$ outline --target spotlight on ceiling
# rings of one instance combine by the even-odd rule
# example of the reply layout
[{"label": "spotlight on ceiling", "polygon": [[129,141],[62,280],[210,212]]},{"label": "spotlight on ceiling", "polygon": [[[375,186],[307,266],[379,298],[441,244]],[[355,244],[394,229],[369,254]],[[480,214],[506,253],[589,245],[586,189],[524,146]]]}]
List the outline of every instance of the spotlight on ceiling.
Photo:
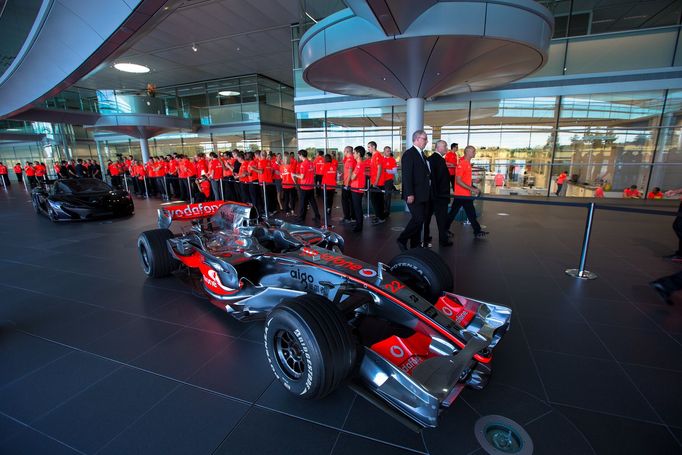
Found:
[{"label": "spotlight on ceiling", "polygon": [[150,70],[150,68],[142,65],[131,63],[114,63],[114,68],[120,71],[132,73],[148,73]]},{"label": "spotlight on ceiling", "polygon": [[197,52],[198,50],[198,48],[195,43],[193,43],[191,48],[193,52]]},{"label": "spotlight on ceiling", "polygon": [[236,96],[240,95],[240,92],[236,91],[222,91],[218,92],[218,95],[223,96]]}]

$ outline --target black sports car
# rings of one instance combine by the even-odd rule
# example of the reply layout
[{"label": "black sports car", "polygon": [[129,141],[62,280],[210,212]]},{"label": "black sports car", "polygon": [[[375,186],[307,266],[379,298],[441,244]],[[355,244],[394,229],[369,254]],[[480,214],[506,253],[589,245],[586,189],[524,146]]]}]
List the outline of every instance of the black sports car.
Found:
[{"label": "black sports car", "polygon": [[90,178],[82,178],[78,179],[59,179],[46,188],[39,187],[34,189],[31,194],[33,207],[37,213],[46,214],[51,221],[84,220],[133,215],[134,211],[134,205],[131,195],[125,190],[115,190],[108,184],[98,179]]}]

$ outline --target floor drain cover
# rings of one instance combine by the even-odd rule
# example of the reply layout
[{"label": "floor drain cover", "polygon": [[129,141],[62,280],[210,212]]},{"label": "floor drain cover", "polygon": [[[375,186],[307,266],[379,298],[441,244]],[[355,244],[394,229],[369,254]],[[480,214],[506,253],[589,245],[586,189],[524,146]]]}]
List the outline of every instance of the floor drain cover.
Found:
[{"label": "floor drain cover", "polygon": [[475,424],[475,436],[481,446],[485,452],[491,455],[515,454],[522,455],[531,455],[533,452],[533,444],[527,432],[517,423],[507,418],[496,415],[482,416]]}]

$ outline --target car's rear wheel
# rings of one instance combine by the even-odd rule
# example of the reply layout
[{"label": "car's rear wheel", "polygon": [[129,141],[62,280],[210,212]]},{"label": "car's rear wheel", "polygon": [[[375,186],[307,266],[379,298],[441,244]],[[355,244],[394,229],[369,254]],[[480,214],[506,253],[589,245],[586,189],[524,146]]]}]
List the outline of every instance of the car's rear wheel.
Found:
[{"label": "car's rear wheel", "polygon": [[399,254],[389,262],[390,273],[417,293],[429,301],[433,303],[445,292],[453,291],[453,274],[447,263],[436,253],[430,249],[420,248],[414,248]]},{"label": "car's rear wheel", "polygon": [[304,398],[314,399],[323,397],[336,389],[349,375],[355,366],[356,348],[348,325],[339,310],[328,299],[312,294],[308,294],[296,298],[283,301],[270,312],[266,319],[264,337],[267,358],[276,377],[290,392]]},{"label": "car's rear wheel", "polygon": [[35,212],[35,213],[39,214],[40,213],[40,209],[38,201],[36,197],[32,197],[32,205]]},{"label": "car's rear wheel", "polygon": [[171,239],[173,235],[171,231],[167,229],[157,229],[143,232],[138,238],[137,244],[139,257],[145,274],[150,277],[157,278],[167,276],[179,267],[179,263],[171,254],[167,245],[167,240]]}]

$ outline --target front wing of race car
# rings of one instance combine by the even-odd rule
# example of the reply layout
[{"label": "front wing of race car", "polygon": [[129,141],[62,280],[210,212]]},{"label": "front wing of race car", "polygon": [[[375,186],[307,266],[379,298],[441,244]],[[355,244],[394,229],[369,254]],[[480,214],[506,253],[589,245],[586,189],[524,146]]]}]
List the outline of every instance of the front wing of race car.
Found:
[{"label": "front wing of race car", "polygon": [[[430,337],[418,332],[407,338],[403,338],[393,335],[369,347],[364,347],[364,353],[359,369],[359,376],[364,386],[420,427],[436,427],[440,411],[451,405],[464,387],[482,388],[488,380],[490,370],[489,366],[474,359],[475,354],[492,348],[509,328],[511,312],[508,308],[468,298],[447,292],[439,301],[446,314],[450,313],[455,321],[460,315],[464,315],[465,324],[460,317],[461,331],[469,338],[463,348],[453,354],[448,354],[446,345],[437,337]],[[376,402],[370,395],[362,394],[384,409],[383,402]]]}]

